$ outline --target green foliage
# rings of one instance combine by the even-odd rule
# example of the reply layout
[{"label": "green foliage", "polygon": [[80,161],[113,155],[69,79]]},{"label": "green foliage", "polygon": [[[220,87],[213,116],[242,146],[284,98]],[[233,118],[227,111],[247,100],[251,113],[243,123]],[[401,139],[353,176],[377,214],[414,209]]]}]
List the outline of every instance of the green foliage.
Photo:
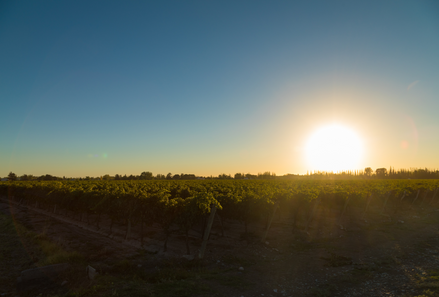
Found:
[{"label": "green foliage", "polygon": [[17,175],[15,173],[11,172],[8,174],[8,180],[11,181],[16,181],[17,179]]},{"label": "green foliage", "polygon": [[128,220],[132,223],[142,222],[148,224],[159,223],[167,233],[172,224],[177,224],[186,232],[200,218],[209,214],[214,205],[223,219],[233,219],[248,223],[267,219],[272,212],[276,202],[281,209],[297,210],[310,208],[312,202],[319,197],[324,205],[339,208],[343,207],[347,199],[352,199],[350,203],[365,204],[368,197],[373,194],[373,201],[384,201],[390,192],[389,204],[397,205],[403,196],[406,201],[413,201],[419,190],[428,197],[417,200],[426,203],[434,198],[433,193],[439,186],[439,180],[408,180],[318,181],[240,180],[231,180],[177,180],[109,181],[104,180],[74,181],[30,181],[0,182],[0,195],[9,197],[21,203],[25,203],[52,210],[56,204],[57,209],[68,209],[73,212],[102,215],[107,215],[114,220]]}]

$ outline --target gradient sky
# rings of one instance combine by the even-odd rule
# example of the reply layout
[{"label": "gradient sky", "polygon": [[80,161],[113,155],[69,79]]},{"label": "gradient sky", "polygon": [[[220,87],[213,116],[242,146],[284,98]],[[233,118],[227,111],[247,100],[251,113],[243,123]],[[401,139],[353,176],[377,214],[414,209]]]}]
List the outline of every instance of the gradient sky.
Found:
[{"label": "gradient sky", "polygon": [[5,176],[11,171],[18,175],[97,176],[108,174],[139,174],[143,171],[165,174],[193,173],[199,175],[270,172],[282,175],[287,173],[302,174],[311,169],[304,156],[307,139],[318,128],[337,123],[355,131],[362,140],[364,153],[358,167],[439,168],[439,1],[255,1],[0,1],[0,176]]}]

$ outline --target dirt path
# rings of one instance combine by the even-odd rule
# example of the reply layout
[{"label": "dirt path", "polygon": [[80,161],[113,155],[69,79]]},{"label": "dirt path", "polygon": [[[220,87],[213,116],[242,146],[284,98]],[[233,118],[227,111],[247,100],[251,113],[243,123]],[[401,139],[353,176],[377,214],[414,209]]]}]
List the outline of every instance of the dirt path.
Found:
[{"label": "dirt path", "polygon": [[[108,220],[103,219],[98,230],[92,217],[88,225],[65,215],[62,211],[55,214],[16,205],[9,205],[3,199],[0,203],[0,211],[14,219],[36,234],[42,234],[66,250],[80,253],[83,257],[82,266],[91,265],[97,268],[101,275],[98,279],[89,282],[84,275],[82,281],[71,282],[68,292],[81,292],[82,296],[309,296],[415,296],[419,295],[436,296],[439,291],[439,210],[403,210],[389,222],[388,218],[371,214],[364,222],[353,208],[343,221],[343,230],[337,223],[337,213],[319,213],[307,234],[299,229],[293,237],[288,218],[275,220],[265,243],[259,242],[265,226],[254,224],[245,235],[244,226],[236,222],[227,222],[223,238],[219,224],[215,223],[204,262],[188,261],[181,257],[185,254],[185,237],[176,233],[169,240],[170,251],[164,255],[162,248],[164,238],[159,228],[152,226],[146,232],[149,237],[144,239],[149,249],[140,249],[140,239],[123,240],[125,233],[123,224],[115,225],[110,236]],[[3,269],[0,290],[11,296],[18,294],[11,285],[1,288],[16,278],[20,271],[34,265],[28,251],[21,240],[21,246],[15,250],[5,249],[8,269]],[[190,248],[194,255],[201,244],[201,226],[196,226],[191,233]],[[14,236],[16,246],[21,237],[9,232],[0,236],[0,240]],[[133,228],[132,236],[138,239],[138,229]],[[22,246],[25,252],[19,252]]]}]

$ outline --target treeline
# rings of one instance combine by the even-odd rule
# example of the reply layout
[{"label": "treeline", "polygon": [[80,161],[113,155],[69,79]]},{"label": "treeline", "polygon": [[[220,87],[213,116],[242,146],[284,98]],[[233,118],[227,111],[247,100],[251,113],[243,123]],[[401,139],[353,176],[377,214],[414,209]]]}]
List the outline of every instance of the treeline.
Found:
[{"label": "treeline", "polygon": [[22,181],[49,181],[64,180],[66,179],[64,176],[64,178],[53,176],[49,174],[39,176],[35,176],[30,174],[25,174],[21,176],[17,176],[15,173],[11,172],[10,172],[7,178],[2,178],[2,181],[6,180],[13,181],[21,180]]},{"label": "treeline", "polygon": [[[414,168],[406,169],[402,169],[396,170],[392,167],[388,170],[385,168],[378,168],[375,170],[369,167],[362,170],[343,171],[338,173],[331,172],[321,171],[308,172],[306,176],[299,176],[302,177],[314,179],[439,179],[439,170],[433,170],[426,168],[422,169]],[[298,176],[292,176],[293,178]]]},{"label": "treeline", "polygon": [[110,179],[119,180],[166,180],[164,179],[171,180],[193,180],[198,178],[193,174],[176,174],[168,173],[166,176],[162,174],[157,174],[155,177],[152,172],[146,171],[137,176],[131,175],[130,176],[117,174],[113,177],[112,177],[108,175],[105,175],[101,178],[104,180],[112,180]]},{"label": "treeline", "polygon": [[12,172],[9,173],[8,177],[2,178],[2,181],[8,180],[13,181],[19,180],[24,181],[45,181],[68,180],[159,180],[186,180],[209,179],[220,179],[224,180],[233,179],[241,180],[274,179],[288,180],[293,179],[341,180],[368,179],[439,179],[439,170],[432,170],[427,168],[421,169],[415,168],[395,170],[392,166],[388,171],[386,168],[378,168],[374,170],[368,167],[363,170],[348,170],[335,173],[326,171],[315,171],[309,172],[305,175],[285,174],[287,175],[279,176],[272,172],[267,172],[255,174],[245,173],[237,173],[233,175],[223,173],[216,176],[197,176],[194,174],[184,174],[186,173],[176,174],[168,173],[167,175],[159,174],[154,175],[153,172],[145,171],[138,175],[128,175],[115,174],[113,177],[108,174],[102,176],[94,177],[89,176],[76,178],[68,177],[59,177],[48,174],[39,176],[34,176],[30,174],[26,174],[19,176]]},{"label": "treeline", "polygon": [[392,168],[390,168],[389,173],[386,178],[395,179],[403,179],[407,178],[420,179],[439,179],[439,170],[430,170],[426,168],[424,169],[411,169],[409,170],[403,169],[396,171]]},{"label": "treeline", "polygon": [[138,175],[126,175],[116,174],[115,176],[111,176],[108,174],[102,176],[94,177],[87,176],[83,177],[59,177],[48,174],[39,176],[35,176],[30,174],[26,174],[19,176],[12,172],[11,171],[7,177],[2,178],[2,182],[7,180],[12,181],[50,181],[73,180],[167,180],[194,180],[201,177],[197,177],[193,174],[177,174],[173,175],[169,172],[166,176],[162,174],[158,174],[155,176],[150,172],[145,171]]},{"label": "treeline", "polygon": [[40,176],[35,176],[26,174],[19,176],[12,172],[9,173],[8,177],[2,178],[3,181],[7,180],[12,181],[45,181],[68,180],[141,180],[185,180],[208,179],[272,179],[276,178],[276,173],[267,172],[255,174],[236,173],[233,177],[229,174],[220,174],[217,176],[197,176],[194,174],[187,174],[183,173],[179,174],[175,174],[169,173],[166,175],[161,174],[153,175],[153,172],[145,171],[138,175],[127,175],[115,174],[113,177],[108,174],[102,176],[94,177],[89,176],[76,178],[68,177],[58,177],[47,174]]}]

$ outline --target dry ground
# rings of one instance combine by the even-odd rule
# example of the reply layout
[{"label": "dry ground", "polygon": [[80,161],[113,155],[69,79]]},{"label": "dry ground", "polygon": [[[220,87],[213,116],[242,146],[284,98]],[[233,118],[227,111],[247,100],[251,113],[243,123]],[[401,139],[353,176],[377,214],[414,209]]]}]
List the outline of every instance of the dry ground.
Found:
[{"label": "dry ground", "polygon": [[[185,237],[176,232],[169,240],[169,251],[163,254],[164,235],[156,225],[147,228],[144,248],[140,248],[139,229],[134,228],[131,234],[131,240],[124,240],[125,228],[123,223],[115,224],[110,235],[108,220],[102,219],[98,229],[93,216],[81,222],[71,214],[58,210],[56,214],[8,203],[4,198],[0,203],[0,296],[246,296],[439,296],[439,212],[436,207],[404,209],[390,217],[378,215],[379,210],[373,210],[362,220],[361,209],[350,208],[342,220],[342,226],[337,225],[339,212],[320,209],[306,234],[302,225],[292,235],[291,218],[277,215],[265,243],[260,240],[264,230],[263,224],[251,224],[246,234],[243,225],[238,222],[225,222],[221,231],[219,220],[215,222],[205,259],[190,261],[182,257],[186,252]],[[16,279],[24,269],[63,262],[71,263],[71,269],[57,277],[34,287],[16,287]],[[190,244],[191,254],[196,254],[201,244],[202,222],[191,231]],[[92,281],[87,278],[85,271],[87,264],[95,267],[100,275]]]}]

